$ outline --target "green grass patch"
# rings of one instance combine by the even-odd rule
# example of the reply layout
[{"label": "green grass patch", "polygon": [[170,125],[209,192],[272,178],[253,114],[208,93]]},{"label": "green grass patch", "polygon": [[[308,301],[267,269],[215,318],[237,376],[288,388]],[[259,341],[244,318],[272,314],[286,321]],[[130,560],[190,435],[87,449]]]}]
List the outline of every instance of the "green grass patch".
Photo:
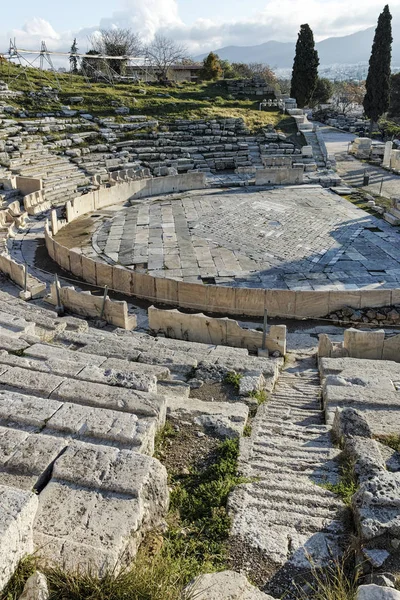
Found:
[{"label": "green grass patch", "polygon": [[[378,218],[384,219],[382,215],[373,210],[367,203],[368,201],[366,197],[365,197],[367,193],[362,190],[358,189],[356,195],[351,195],[343,196],[351,203],[361,209]],[[386,211],[390,209],[392,205],[391,200],[381,196],[373,194],[368,193],[369,196],[373,196],[376,205],[383,207]]]},{"label": "green grass patch", "polygon": [[161,454],[165,448],[167,441],[177,436],[177,432],[169,421],[166,421],[164,427],[159,430],[156,434],[154,442],[154,457],[160,459]]},{"label": "green grass patch", "polygon": [[246,424],[243,431],[243,436],[246,437],[250,437],[252,433],[252,426],[250,424]]},{"label": "green grass patch", "polygon": [[389,447],[398,452],[400,452],[400,434],[393,434],[389,435],[384,435],[376,436],[377,441]]},{"label": "green grass patch", "polygon": [[239,390],[240,384],[240,382],[243,376],[240,374],[233,371],[229,372],[225,375],[224,382],[231,385],[237,390]]},{"label": "green grass patch", "polygon": [[26,580],[37,570],[37,560],[35,556],[31,555],[21,560],[18,565],[12,577],[5,588],[0,593],[0,600],[18,600],[23,591]]},{"label": "green grass patch", "polygon": [[268,395],[266,391],[264,390],[255,390],[251,392],[250,392],[249,396],[256,399],[259,406],[268,400]]},{"label": "green grass patch", "polygon": [[340,478],[337,484],[327,483],[321,484],[322,487],[333,492],[342,498],[343,501],[347,506],[351,506],[351,501],[354,494],[357,491],[358,485],[356,477],[354,473],[354,467],[352,463],[349,459],[346,458],[342,460],[340,471]]},{"label": "green grass patch", "polygon": [[[68,105],[71,96],[81,96],[84,100],[79,104],[74,104],[70,108],[89,113],[96,117],[113,116],[118,123],[122,118],[115,114],[114,103],[128,107],[131,115],[143,115],[156,118],[162,125],[176,119],[188,119],[241,118],[252,133],[257,133],[268,125],[272,125],[289,136],[293,135],[295,143],[300,141],[295,135],[297,130],[294,119],[288,115],[283,115],[276,109],[259,111],[259,98],[236,99],[227,92],[225,82],[212,82],[177,84],[167,88],[156,83],[146,84],[128,83],[111,85],[104,83],[87,83],[84,78],[78,75],[62,74],[14,65],[0,63],[0,78],[7,82],[11,90],[26,92],[22,96],[12,99],[8,103],[23,109],[42,112],[44,110],[55,111],[60,110],[62,105]],[[58,99],[42,97],[38,99],[31,97],[29,92],[40,92],[43,86],[50,86],[58,90]],[[96,128],[94,123],[92,129]]]},{"label": "green grass patch", "polygon": [[347,555],[341,560],[334,560],[331,565],[325,568],[321,569],[315,566],[311,560],[312,568],[312,580],[307,583],[306,589],[298,589],[299,594],[298,600],[309,600],[311,597],[314,600],[355,600],[359,583],[360,571],[354,567],[354,559],[350,559]]}]

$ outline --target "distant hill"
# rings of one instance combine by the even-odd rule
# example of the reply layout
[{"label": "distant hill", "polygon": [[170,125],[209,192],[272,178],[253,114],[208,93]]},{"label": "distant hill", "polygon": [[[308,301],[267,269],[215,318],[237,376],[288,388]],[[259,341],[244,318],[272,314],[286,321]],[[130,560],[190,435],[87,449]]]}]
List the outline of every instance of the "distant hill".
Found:
[{"label": "distant hill", "polygon": [[[328,38],[316,44],[320,59],[320,65],[341,64],[355,64],[360,62],[369,61],[375,28],[375,26],[348,36]],[[275,41],[270,41],[256,46],[229,46],[215,50],[220,57],[231,62],[240,62],[249,63],[253,62],[269,64],[273,68],[287,68],[292,67],[295,48],[295,42],[284,43]],[[393,32],[394,41],[393,46],[392,63],[395,67],[400,65],[400,27],[394,27]],[[196,60],[202,60],[207,54],[196,56]]]}]

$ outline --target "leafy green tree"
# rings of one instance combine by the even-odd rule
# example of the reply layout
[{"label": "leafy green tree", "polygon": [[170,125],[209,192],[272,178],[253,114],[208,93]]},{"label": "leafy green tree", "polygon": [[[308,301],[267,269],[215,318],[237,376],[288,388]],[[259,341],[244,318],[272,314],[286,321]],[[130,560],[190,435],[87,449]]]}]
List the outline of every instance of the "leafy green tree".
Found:
[{"label": "leafy green tree", "polygon": [[318,73],[319,59],[318,54],[315,48],[313,33],[308,24],[302,24],[300,30],[296,46],[296,52],[293,65],[291,85],[291,96],[296,99],[298,106],[301,108],[307,105],[312,98],[318,82]]},{"label": "leafy green tree", "polygon": [[328,102],[332,96],[333,92],[333,86],[330,80],[326,78],[318,78],[316,87],[312,99],[314,104],[324,104]]},{"label": "leafy green tree", "polygon": [[400,72],[391,76],[391,87],[390,96],[389,115],[391,118],[400,119]]},{"label": "leafy green tree", "polygon": [[200,75],[202,80],[215,80],[221,78],[223,74],[223,71],[220,60],[217,54],[210,52],[208,56],[204,59],[203,63],[203,67]]},{"label": "leafy green tree", "polygon": [[223,73],[224,80],[225,79],[232,79],[237,77],[237,74],[233,66],[228,60],[224,60],[220,59],[220,63]]},{"label": "leafy green tree", "polygon": [[78,74],[78,58],[76,55],[78,51],[77,41],[75,37],[74,40],[70,50],[70,56],[69,60],[70,66],[70,72],[74,74]]},{"label": "leafy green tree", "polygon": [[364,98],[363,104],[366,116],[370,119],[370,131],[372,131],[373,126],[379,119],[389,108],[390,94],[391,64],[392,28],[391,23],[392,17],[389,10],[389,6],[386,5],[379,17],[375,33],[369,65],[368,74],[366,82],[366,94]]}]

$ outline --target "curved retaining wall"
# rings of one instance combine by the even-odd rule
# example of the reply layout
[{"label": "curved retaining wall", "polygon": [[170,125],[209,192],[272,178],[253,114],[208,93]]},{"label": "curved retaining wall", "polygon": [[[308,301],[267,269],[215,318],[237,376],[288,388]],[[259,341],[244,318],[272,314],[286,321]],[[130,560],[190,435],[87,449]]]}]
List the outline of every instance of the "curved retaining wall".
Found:
[{"label": "curved retaining wall", "polygon": [[[161,303],[173,306],[228,315],[262,316],[266,308],[270,317],[303,318],[322,317],[347,306],[357,309],[368,307],[376,307],[400,304],[400,289],[341,291],[299,291],[252,288],[240,288],[188,283],[165,278],[157,278],[150,275],[132,271],[120,266],[101,263],[86,257],[75,250],[66,248],[54,239],[47,223],[45,233],[46,247],[51,258],[67,271],[71,272],[78,278],[99,286],[106,286],[116,291],[155,303]],[[59,222],[52,218],[54,232],[79,216],[106,206],[131,199],[192,189],[200,189],[205,186],[205,178],[203,173],[195,173],[186,175],[134,181],[98,190],[74,199],[73,203],[67,203],[67,222]]]}]

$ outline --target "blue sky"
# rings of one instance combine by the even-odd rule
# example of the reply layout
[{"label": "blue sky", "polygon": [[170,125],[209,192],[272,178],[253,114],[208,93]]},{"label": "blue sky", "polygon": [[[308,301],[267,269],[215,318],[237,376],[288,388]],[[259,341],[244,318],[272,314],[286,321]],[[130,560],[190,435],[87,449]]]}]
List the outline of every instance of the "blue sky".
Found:
[{"label": "blue sky", "polygon": [[[376,24],[377,18],[386,0],[324,0],[213,0],[103,0],[69,0],[65,3],[55,0],[20,0],[12,2],[3,2],[0,26],[0,51],[5,51],[10,36],[15,37],[20,47],[37,48],[43,38],[53,50],[68,49],[74,36],[78,37],[80,49],[87,49],[89,35],[101,27],[130,27],[140,33],[146,41],[150,41],[156,32],[160,32],[186,45],[192,55],[229,45],[254,45],[273,39],[284,42],[295,40],[300,25],[306,21],[310,24],[318,41],[327,37],[346,35]],[[400,22],[400,0],[391,0],[390,5],[395,25]]]}]

